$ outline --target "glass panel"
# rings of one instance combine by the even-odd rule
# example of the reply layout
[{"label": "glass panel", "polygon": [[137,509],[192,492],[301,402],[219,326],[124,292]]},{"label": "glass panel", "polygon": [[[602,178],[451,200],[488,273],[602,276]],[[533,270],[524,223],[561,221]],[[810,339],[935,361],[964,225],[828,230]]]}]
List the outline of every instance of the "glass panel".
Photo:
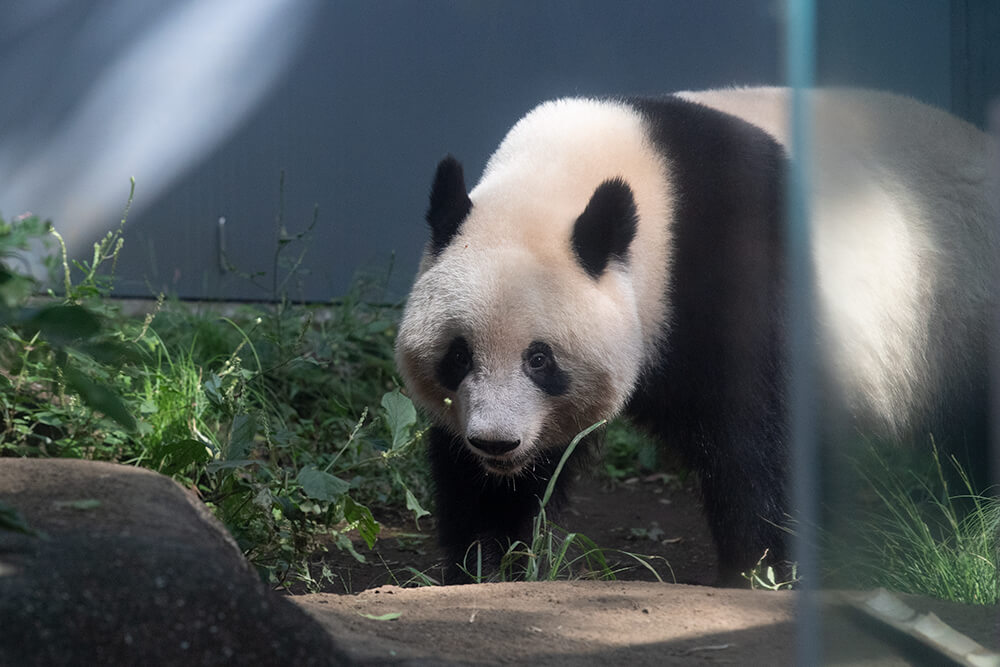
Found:
[{"label": "glass panel", "polygon": [[815,3],[811,0],[791,1],[787,4],[787,75],[791,93],[791,131],[789,172],[786,207],[786,238],[788,258],[788,338],[787,342],[789,435],[792,455],[792,502],[797,518],[793,554],[802,577],[799,594],[796,633],[796,664],[818,664],[820,655],[819,634],[817,535],[818,511],[821,496],[817,473],[818,466],[815,405],[815,380],[812,360],[814,356],[812,236],[810,206],[812,137],[809,92],[813,86],[815,62]]},{"label": "glass panel", "polygon": [[[989,605],[997,602],[997,506],[987,493],[999,470],[990,446],[990,351],[1000,332],[995,306],[998,241],[996,152],[990,153],[989,103],[1000,91],[1000,4],[986,0],[938,0],[915,3],[902,0],[788,0],[788,84],[813,91],[793,96],[793,159],[789,178],[790,406],[795,451],[800,569],[807,575],[799,632],[801,661],[838,661],[858,650],[839,638],[840,621],[828,612],[822,619],[818,655],[814,609],[809,603],[809,581],[834,589],[888,589],[927,597],[914,603],[916,613],[929,612],[930,598]],[[977,629],[957,627],[974,638]]]}]

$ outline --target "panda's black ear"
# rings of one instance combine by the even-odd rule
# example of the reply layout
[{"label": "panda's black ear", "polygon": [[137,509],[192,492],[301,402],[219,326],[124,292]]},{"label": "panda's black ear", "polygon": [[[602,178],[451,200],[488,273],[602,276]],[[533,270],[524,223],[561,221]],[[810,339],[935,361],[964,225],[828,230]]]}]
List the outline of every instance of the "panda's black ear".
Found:
[{"label": "panda's black ear", "polygon": [[454,157],[448,155],[438,165],[430,196],[430,204],[425,218],[431,229],[431,252],[437,256],[451,241],[471,209],[472,203],[467,194],[462,166]]},{"label": "panda's black ear", "polygon": [[572,235],[572,245],[581,266],[593,279],[601,276],[612,258],[622,261],[627,261],[630,244],[635,237],[638,221],[637,210],[632,190],[622,178],[615,178],[603,182],[595,191],[585,209],[575,223]]}]

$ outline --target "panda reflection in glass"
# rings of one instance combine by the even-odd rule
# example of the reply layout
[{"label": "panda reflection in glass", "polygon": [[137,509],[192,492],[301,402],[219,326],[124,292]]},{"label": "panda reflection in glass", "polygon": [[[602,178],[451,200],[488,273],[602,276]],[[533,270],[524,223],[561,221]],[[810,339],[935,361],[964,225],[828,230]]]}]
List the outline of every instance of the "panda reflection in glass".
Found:
[{"label": "panda reflection in glass", "polygon": [[[434,478],[440,542],[447,553],[449,582],[469,581],[463,569],[470,547],[478,543],[486,573],[495,572],[510,542],[527,538],[546,487],[562,454],[576,434],[599,420],[624,413],[665,445],[676,449],[700,480],[703,504],[718,552],[721,585],[737,585],[765,552],[776,567],[786,563],[789,474],[785,300],[784,183],[789,161],[788,92],[775,87],[689,92],[644,100],[561,99],[538,106],[515,124],[489,161],[478,185],[468,193],[460,163],[449,155],[437,167],[426,217],[431,234],[402,320],[396,345],[397,363],[410,395],[434,420],[428,450]],[[821,437],[846,428],[885,437],[952,428],[985,411],[985,356],[992,300],[990,273],[998,242],[987,186],[989,150],[986,136],[961,120],[906,98],[875,92],[839,90],[809,93],[815,131],[812,210],[817,371],[824,402]],[[572,470],[563,470],[550,508],[564,501]],[[568,462],[571,467],[588,460],[586,439]]]}]

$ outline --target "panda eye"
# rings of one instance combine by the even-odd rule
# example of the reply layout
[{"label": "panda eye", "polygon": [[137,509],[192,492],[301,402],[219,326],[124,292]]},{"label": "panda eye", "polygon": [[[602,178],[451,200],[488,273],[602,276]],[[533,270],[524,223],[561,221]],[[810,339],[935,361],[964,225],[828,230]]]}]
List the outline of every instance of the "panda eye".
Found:
[{"label": "panda eye", "polygon": [[437,378],[441,385],[450,391],[456,391],[462,381],[472,368],[472,352],[466,340],[461,337],[456,337],[450,344],[447,350],[438,363],[436,370]]},{"label": "panda eye", "polygon": [[450,359],[450,363],[455,370],[462,369],[468,369],[471,360],[468,348],[464,346],[455,346],[449,351]]},{"label": "panda eye", "polygon": [[543,369],[549,361],[549,357],[545,354],[541,352],[536,352],[531,355],[528,361],[528,364],[531,369],[537,371]]},{"label": "panda eye", "polygon": [[550,346],[542,341],[534,341],[524,351],[522,357],[522,368],[524,373],[543,391],[551,396],[559,396],[565,394],[569,388],[570,379],[568,374],[560,368]]}]

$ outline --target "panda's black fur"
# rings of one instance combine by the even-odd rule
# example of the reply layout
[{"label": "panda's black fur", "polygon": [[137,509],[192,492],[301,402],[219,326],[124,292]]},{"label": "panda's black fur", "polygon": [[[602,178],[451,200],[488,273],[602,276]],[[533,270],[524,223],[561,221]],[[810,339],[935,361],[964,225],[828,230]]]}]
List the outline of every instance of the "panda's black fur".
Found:
[{"label": "panda's black fur", "polygon": [[[699,475],[706,514],[718,549],[721,581],[732,585],[767,552],[775,564],[789,557],[783,525],[787,521],[789,460],[785,387],[785,312],[784,184],[788,163],[786,149],[767,131],[732,115],[681,97],[625,100],[624,107],[640,114],[656,153],[662,155],[670,187],[669,260],[661,290],[669,306],[662,330],[642,341],[647,358],[626,397],[625,412],[649,432],[681,453],[686,464]],[[503,458],[521,444],[514,430],[486,429],[492,440],[463,434],[437,396],[453,396],[469,372],[502,371],[476,367],[475,351],[461,334],[434,332],[419,338],[427,324],[408,324],[404,317],[398,356],[409,387],[438,418],[430,432],[429,453],[435,485],[439,536],[448,558],[450,581],[460,581],[470,545],[478,541],[486,570],[495,570],[509,541],[527,538],[542,496],[569,438],[564,424],[560,441],[535,444],[522,459]],[[565,248],[577,266],[594,283],[627,275],[635,248],[639,213],[628,173],[610,173],[579,206]],[[466,219],[477,207],[467,194],[460,164],[449,156],[438,166],[426,218],[432,231],[422,273],[450,249],[455,257],[469,248],[462,234]],[[591,389],[578,383],[602,376],[591,368],[575,373],[560,366],[572,354],[556,352],[532,333],[524,338],[520,371],[544,397],[585,396]],[[457,294],[475,304],[472,286],[442,282],[440,288],[415,289],[407,311],[426,309],[438,297],[447,302]],[[572,468],[588,460],[586,442],[559,478],[550,509],[564,502]],[[969,400],[980,414],[986,383],[984,377],[966,377]],[[442,332],[469,326],[458,306],[449,306]],[[586,414],[574,416],[577,431],[589,425]],[[502,280],[518,281],[527,277],[501,273]],[[939,415],[946,421],[956,416],[946,411]],[[527,289],[546,290],[546,285],[528,285]]]},{"label": "panda's black fur", "polygon": [[726,114],[681,99],[633,101],[652,123],[660,150],[670,156],[679,199],[674,228],[672,324],[669,336],[662,341],[659,363],[645,371],[626,409],[632,419],[680,451],[686,464],[699,475],[706,512],[719,554],[720,571],[725,582],[732,583],[768,550],[775,562],[786,560],[784,525],[787,493],[785,475],[788,464],[784,386],[784,259],[783,200],[786,159],[780,146],[762,130]]}]

